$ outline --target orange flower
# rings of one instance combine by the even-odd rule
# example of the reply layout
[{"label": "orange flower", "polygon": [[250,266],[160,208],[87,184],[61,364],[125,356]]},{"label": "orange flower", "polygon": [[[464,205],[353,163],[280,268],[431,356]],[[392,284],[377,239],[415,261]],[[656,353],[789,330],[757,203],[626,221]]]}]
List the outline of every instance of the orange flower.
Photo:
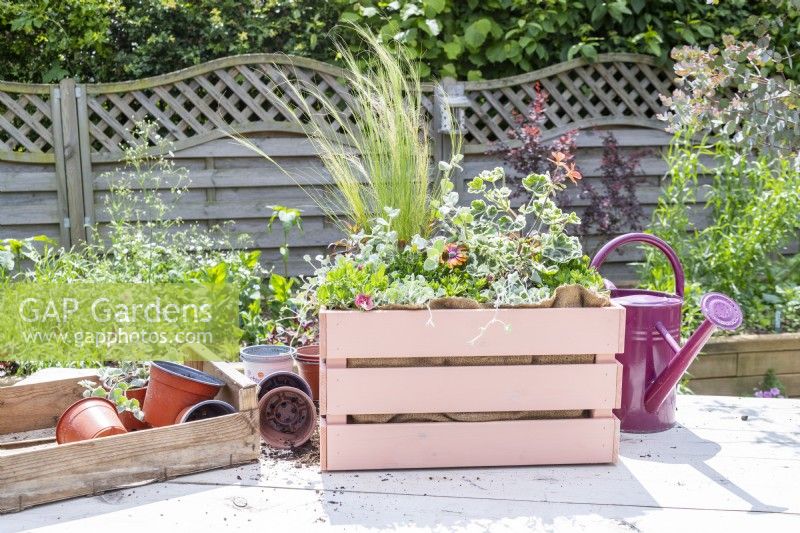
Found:
[{"label": "orange flower", "polygon": [[547,159],[552,163],[558,167],[564,166],[564,162],[567,158],[566,154],[557,150],[556,152],[551,152],[552,159]]},{"label": "orange flower", "polygon": [[582,179],[582,174],[578,171],[574,162],[567,163],[568,156],[561,151],[551,152],[552,159],[548,159],[556,168],[556,169],[564,171],[565,177],[570,179],[575,185],[578,180]]},{"label": "orange flower", "polygon": [[575,163],[571,163],[565,166],[566,172],[565,176],[571,180],[573,184],[577,184],[577,181],[582,179],[582,174],[575,168]]},{"label": "orange flower", "polygon": [[468,259],[468,252],[466,246],[449,243],[445,247],[440,260],[451,269],[465,264]]}]

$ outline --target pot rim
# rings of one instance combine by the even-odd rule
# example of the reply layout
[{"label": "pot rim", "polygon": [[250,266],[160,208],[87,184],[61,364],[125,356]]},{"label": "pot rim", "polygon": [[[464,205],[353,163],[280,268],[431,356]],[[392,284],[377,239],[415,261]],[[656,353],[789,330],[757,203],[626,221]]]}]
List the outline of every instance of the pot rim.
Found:
[{"label": "pot rim", "polygon": [[[221,380],[204,372],[181,364],[168,361],[160,361],[153,361],[151,364],[160,370],[177,377],[205,385],[222,388],[226,384]],[[190,375],[182,374],[170,368],[170,367],[182,370]],[[152,375],[150,380],[153,380]]]},{"label": "pot rim", "polygon": [[310,350],[316,350],[316,354],[301,354],[306,356],[311,355],[319,355],[320,346],[317,342],[313,344],[309,344],[296,348],[295,351],[298,354],[300,354],[301,350],[307,351]]},{"label": "pot rim", "polygon": [[175,424],[187,423],[186,418],[196,409],[211,404],[219,406],[229,412],[218,416],[224,416],[238,412],[235,407],[227,402],[221,400],[211,399],[209,400],[205,400],[185,408],[180,412],[176,420]]},{"label": "pot rim", "polygon": [[[292,359],[296,351],[293,347],[284,345],[273,345],[257,344],[244,347],[240,349],[240,359],[247,362],[260,363],[280,362]],[[247,353],[248,350],[254,350],[275,351],[278,353],[261,354]]]},{"label": "pot rim", "polygon": [[[306,395],[311,396],[311,388],[307,381],[301,376],[293,372],[287,371],[276,371],[263,378],[257,385],[257,399],[260,399],[272,390],[283,387],[292,387],[305,393]],[[270,380],[278,378],[284,376],[296,381],[296,383],[291,385],[279,385],[270,389],[266,389],[267,383]]]}]

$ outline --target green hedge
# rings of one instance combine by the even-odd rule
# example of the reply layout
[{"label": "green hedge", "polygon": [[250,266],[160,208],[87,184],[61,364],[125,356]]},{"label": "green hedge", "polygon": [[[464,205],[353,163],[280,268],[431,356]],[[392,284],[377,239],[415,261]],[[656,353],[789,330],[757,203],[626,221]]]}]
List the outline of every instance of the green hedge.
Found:
[{"label": "green hedge", "polygon": [[[423,61],[426,76],[477,79],[512,75],[578,56],[591,58],[602,52],[640,52],[666,59],[674,45],[719,43],[724,32],[751,39],[765,32],[773,36],[774,48],[794,50],[800,37],[800,11],[797,0],[720,0],[714,5],[701,0],[536,0],[418,0],[414,1],[320,0],[0,0],[0,79],[25,82],[50,82],[69,76],[85,81],[116,81],[160,74],[219,57],[250,52],[284,52],[335,62],[329,32],[342,20],[366,25],[385,37],[405,41]],[[356,42],[345,28],[337,31],[349,42]],[[800,70],[799,65],[790,72],[796,78]]]}]

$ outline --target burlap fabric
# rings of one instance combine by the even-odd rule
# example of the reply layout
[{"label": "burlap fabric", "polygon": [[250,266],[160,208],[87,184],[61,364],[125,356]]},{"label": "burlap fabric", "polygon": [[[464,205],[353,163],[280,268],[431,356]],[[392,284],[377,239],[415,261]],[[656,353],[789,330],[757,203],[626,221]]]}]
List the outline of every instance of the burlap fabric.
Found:
[{"label": "burlap fabric", "polygon": [[[458,366],[528,365],[551,364],[593,364],[595,356],[591,354],[574,354],[570,355],[507,356],[465,357],[432,357],[356,358],[347,360],[347,368],[380,368]],[[566,418],[579,418],[588,416],[588,411],[580,410],[568,410],[566,411],[531,411],[464,413],[386,414],[352,415],[347,418],[349,423],[399,423],[422,422],[475,422]],[[551,298],[535,304],[515,306],[513,308],[603,307],[611,305],[608,295],[596,293],[580,285],[566,285],[557,288]],[[473,300],[462,298],[442,298],[430,302],[429,309],[477,309],[486,307]],[[425,309],[425,307],[417,306],[393,305],[380,308],[390,310],[404,310]]]}]

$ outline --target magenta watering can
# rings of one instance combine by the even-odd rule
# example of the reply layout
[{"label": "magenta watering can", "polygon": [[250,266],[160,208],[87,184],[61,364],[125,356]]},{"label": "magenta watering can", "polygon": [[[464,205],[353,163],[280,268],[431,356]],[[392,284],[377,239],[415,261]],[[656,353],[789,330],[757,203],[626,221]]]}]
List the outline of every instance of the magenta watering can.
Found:
[{"label": "magenta watering can", "polygon": [[717,327],[729,331],[738,328],[742,321],[742,311],[733,300],[719,293],[708,293],[701,298],[701,311],[706,318],[682,348],[679,343],[684,287],[684,273],[676,254],[664,241],[652,235],[641,233],[632,233],[615,238],[602,247],[591,262],[591,267],[598,268],[612,251],[624,244],[638,242],[653,245],[665,254],[675,273],[675,295],[640,289],[619,289],[606,279],[606,285],[611,291],[611,301],[626,308],[625,351],[615,356],[623,364],[623,375],[621,407],[613,412],[620,419],[622,431],[637,433],[657,432],[671,428],[676,422],[676,385],[695,357]]}]

